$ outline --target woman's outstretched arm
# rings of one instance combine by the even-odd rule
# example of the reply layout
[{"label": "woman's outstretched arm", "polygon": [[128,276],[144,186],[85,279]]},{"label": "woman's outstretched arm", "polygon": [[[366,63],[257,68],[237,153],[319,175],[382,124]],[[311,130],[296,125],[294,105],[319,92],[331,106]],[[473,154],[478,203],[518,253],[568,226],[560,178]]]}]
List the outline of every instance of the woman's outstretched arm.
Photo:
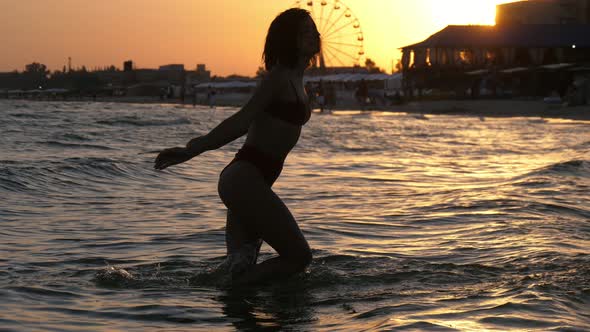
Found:
[{"label": "woman's outstretched arm", "polygon": [[195,156],[207,151],[218,149],[246,134],[252,122],[255,118],[270,102],[276,86],[275,80],[270,73],[268,76],[264,78],[254,94],[244,107],[239,111],[224,120],[207,134],[193,139],[187,143],[186,148]]},{"label": "woman's outstretched arm", "polygon": [[242,109],[223,121],[209,132],[208,134],[195,138],[188,142],[185,148],[178,147],[164,150],[160,153],[156,159],[154,168],[161,170],[170,166],[185,162],[207,151],[218,149],[223,146],[246,134],[252,122],[258,114],[266,108],[270,102],[284,74],[274,69],[264,78],[252,97]]}]

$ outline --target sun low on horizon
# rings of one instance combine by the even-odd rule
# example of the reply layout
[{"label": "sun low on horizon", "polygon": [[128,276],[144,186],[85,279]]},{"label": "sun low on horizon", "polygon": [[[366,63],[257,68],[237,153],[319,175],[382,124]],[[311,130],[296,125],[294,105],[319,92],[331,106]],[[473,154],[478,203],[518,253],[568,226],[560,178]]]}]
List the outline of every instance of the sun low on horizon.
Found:
[{"label": "sun low on horizon", "polygon": [[[26,63],[37,62],[45,63],[51,70],[61,69],[71,56],[74,66],[93,68],[115,65],[120,68],[123,61],[132,60],[140,68],[156,68],[163,64],[182,63],[188,69],[194,69],[197,63],[205,63],[213,74],[223,76],[232,74],[253,75],[261,64],[261,56],[264,40],[269,24],[277,14],[295,4],[295,0],[269,0],[252,3],[244,0],[220,0],[213,2],[202,0],[172,0],[165,2],[154,0],[108,0],[82,3],[75,0],[58,0],[50,2],[23,0],[16,2],[0,0],[0,42],[4,47],[0,60],[0,71],[23,70]],[[496,5],[515,1],[497,0],[370,0],[333,0],[320,2],[340,3],[350,8],[360,23],[364,38],[362,63],[368,56],[381,68],[390,71],[401,56],[398,48],[421,41],[448,25],[483,24],[494,25]]]},{"label": "sun low on horizon", "polygon": [[495,25],[496,13],[496,6],[500,4],[514,2],[516,1],[496,0],[448,0],[444,1],[435,1],[431,2],[432,23],[436,25],[446,26],[447,25]]}]

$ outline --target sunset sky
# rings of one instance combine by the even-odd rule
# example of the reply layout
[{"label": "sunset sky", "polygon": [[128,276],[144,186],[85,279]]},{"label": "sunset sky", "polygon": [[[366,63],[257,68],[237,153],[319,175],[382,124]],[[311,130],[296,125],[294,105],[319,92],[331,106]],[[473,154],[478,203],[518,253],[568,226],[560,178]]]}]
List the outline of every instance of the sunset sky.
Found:
[{"label": "sunset sky", "polygon": [[[85,65],[89,68],[112,65],[122,67],[123,61],[132,59],[138,68],[156,68],[161,64],[183,63],[187,69],[194,69],[197,63],[205,63],[215,76],[232,74],[253,75],[261,64],[261,54],[265,35],[271,21],[277,14],[293,5],[295,0],[213,0],[110,0],[92,1],[70,0],[0,0],[0,71],[23,70],[26,63],[41,62],[53,70],[62,68],[70,55],[74,67]],[[391,71],[392,62],[400,58],[399,47],[418,42],[450,24],[494,24],[495,5],[512,1],[496,0],[342,0],[360,21],[365,40],[365,54],[381,67]]]}]

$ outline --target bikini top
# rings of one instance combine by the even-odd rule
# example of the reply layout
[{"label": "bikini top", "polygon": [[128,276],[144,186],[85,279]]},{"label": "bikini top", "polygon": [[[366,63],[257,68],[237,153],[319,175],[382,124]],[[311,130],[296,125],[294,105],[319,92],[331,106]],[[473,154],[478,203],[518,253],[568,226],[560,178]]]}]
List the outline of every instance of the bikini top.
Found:
[{"label": "bikini top", "polygon": [[[275,117],[287,122],[295,125],[302,126],[307,123],[311,116],[311,109],[308,104],[301,101],[298,96],[298,101],[287,101],[275,100],[270,103],[264,111],[268,113]],[[291,80],[290,82],[297,96],[297,91],[293,82]]]}]

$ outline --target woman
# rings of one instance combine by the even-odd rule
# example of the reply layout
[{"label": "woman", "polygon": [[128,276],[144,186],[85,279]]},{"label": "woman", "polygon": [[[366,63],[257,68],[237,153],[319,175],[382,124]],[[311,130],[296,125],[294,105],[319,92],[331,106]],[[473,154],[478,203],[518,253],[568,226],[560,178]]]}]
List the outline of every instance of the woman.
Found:
[{"label": "woman", "polygon": [[[267,74],[248,103],[239,111],[225,120],[206,135],[193,139],[184,147],[166,149],[159,154],[155,162],[155,168],[161,170],[167,167],[187,161],[206,151],[217,149],[248,133],[245,144],[221,173],[218,186],[219,195],[228,209],[226,229],[227,260],[221,265],[231,272],[234,283],[249,283],[290,276],[305,269],[311,261],[312,255],[308,244],[291,213],[282,201],[270,188],[281,173],[284,161],[299,139],[302,127],[310,118],[311,112],[303,86],[303,73],[320,49],[320,36],[309,12],[301,9],[289,9],[275,18],[268,31],[263,56]],[[280,255],[256,265],[256,260],[263,239]]]}]

